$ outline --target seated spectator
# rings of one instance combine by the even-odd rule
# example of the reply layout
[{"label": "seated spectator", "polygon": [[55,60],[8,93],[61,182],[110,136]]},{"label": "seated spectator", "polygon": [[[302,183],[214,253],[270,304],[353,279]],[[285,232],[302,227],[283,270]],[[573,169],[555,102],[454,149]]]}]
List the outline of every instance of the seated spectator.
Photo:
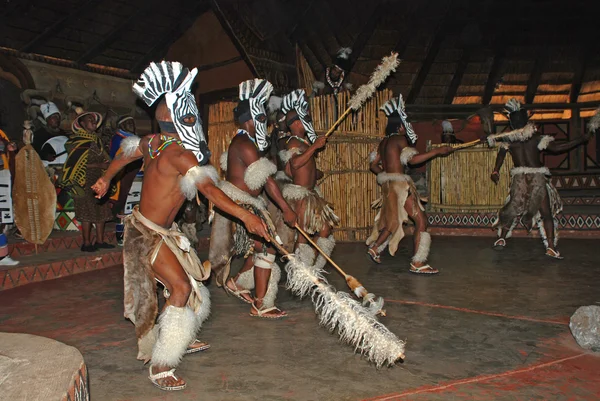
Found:
[{"label": "seated spectator", "polygon": [[[110,207],[106,199],[99,200],[95,198],[95,192],[90,188],[103,174],[104,170],[108,167],[110,160],[108,153],[104,149],[101,139],[97,132],[102,120],[101,114],[93,112],[86,112],[80,114],[72,124],[72,134],[65,145],[68,153],[66,162],[63,167],[63,173],[58,185],[69,190],[74,200],[75,216],[82,226],[83,244],[81,250],[85,252],[93,252],[98,249],[115,248],[104,241],[104,233],[105,223],[113,219]],[[96,227],[96,242],[92,245],[91,236],[91,228],[94,223]]]},{"label": "seated spectator", "polygon": [[[32,146],[36,150],[42,161],[52,162],[58,157],[62,156],[63,149],[60,146],[56,147],[49,144],[49,140],[55,137],[65,137],[65,133],[60,129],[61,115],[56,105],[52,102],[50,102],[40,105],[40,109],[45,120],[45,125],[34,132]],[[62,140],[58,140],[64,144],[66,141],[66,137]]]}]

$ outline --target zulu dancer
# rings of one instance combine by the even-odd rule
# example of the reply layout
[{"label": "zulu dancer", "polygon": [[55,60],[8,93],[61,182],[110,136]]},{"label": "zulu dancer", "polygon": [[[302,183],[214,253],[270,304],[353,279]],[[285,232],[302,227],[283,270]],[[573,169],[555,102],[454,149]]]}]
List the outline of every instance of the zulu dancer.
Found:
[{"label": "zulu dancer", "polygon": [[511,184],[510,193],[505,204],[498,213],[498,217],[493,226],[498,229],[498,238],[494,244],[494,249],[503,249],[506,245],[506,239],[510,237],[513,229],[520,221],[529,232],[536,223],[546,249],[546,255],[558,259],[563,259],[556,247],[558,240],[557,230],[558,221],[556,217],[562,210],[562,202],[557,190],[551,183],[549,168],[543,166],[540,156],[542,152],[548,152],[554,154],[565,153],[577,146],[586,143],[593,133],[588,132],[581,137],[570,141],[557,144],[552,136],[537,134],[535,125],[529,121],[528,112],[522,107],[519,101],[513,98],[506,103],[505,109],[514,133],[503,139],[499,149],[491,179],[497,184],[500,176],[499,172],[508,151],[511,156],[515,166],[511,171]]},{"label": "zulu dancer", "polygon": [[[181,390],[187,384],[173,373],[184,355],[206,349],[208,345],[195,340],[195,335],[210,312],[209,292],[200,281],[208,278],[211,270],[203,266],[188,241],[173,221],[185,199],[194,199],[199,191],[222,210],[243,222],[249,231],[264,238],[268,236],[263,222],[253,214],[235,204],[217,187],[218,179],[216,170],[208,165],[209,155],[197,107],[190,89],[198,70],[189,71],[178,62],[150,63],[132,89],[148,105],[152,105],[162,97],[156,110],[156,118],[161,130],[161,134],[147,136],[142,139],[136,136],[125,138],[121,145],[122,153],[115,158],[106,172],[93,187],[100,198],[104,195],[116,174],[128,164],[143,158],[145,167],[140,205],[125,220],[124,262],[125,316],[135,324],[139,347],[138,360],[151,361],[149,379],[159,388],[165,390]],[[155,326],[158,309],[156,281],[164,285],[167,302]]]},{"label": "zulu dancer", "polygon": [[[240,83],[239,97],[240,101],[234,112],[234,116],[241,127],[231,142],[226,156],[220,162],[226,166],[226,181],[221,182],[221,189],[237,203],[251,210],[266,211],[266,201],[260,195],[264,188],[269,196],[283,212],[283,218],[288,225],[293,227],[296,221],[296,215],[284,199],[276,182],[272,177],[277,171],[275,164],[260,155],[268,149],[267,132],[267,121],[265,106],[273,88],[270,82],[260,79],[255,79]],[[243,301],[251,304],[251,316],[275,319],[285,317],[286,313],[275,306],[280,270],[275,261],[275,251],[263,242],[249,238],[248,234],[227,211],[221,209],[217,206],[212,226],[209,260],[216,277],[217,284],[222,285],[227,292]],[[241,254],[250,259],[235,277],[229,277],[230,264],[233,256]],[[250,289],[255,289],[255,298],[250,295]]]},{"label": "zulu dancer", "polygon": [[431,237],[427,231],[427,217],[412,179],[403,172],[406,167],[422,164],[436,157],[447,155],[453,152],[452,148],[447,146],[437,148],[421,155],[414,147],[417,140],[417,135],[407,119],[401,94],[398,99],[394,98],[385,103],[382,108],[388,119],[385,138],[381,141],[376,152],[371,155],[370,170],[377,175],[377,182],[382,188],[382,196],[379,202],[381,209],[376,216],[372,233],[365,243],[369,246],[368,254],[374,262],[381,263],[380,254],[388,245],[390,254],[394,255],[404,234],[402,226],[410,219],[415,224],[414,237],[414,254],[410,268],[410,272],[422,274],[436,274],[438,270],[426,264],[430,249]]},{"label": "zulu dancer", "polygon": [[[316,244],[330,256],[335,245],[335,241],[331,232],[333,227],[339,223],[339,217],[335,215],[333,211],[316,186],[317,180],[322,177],[322,172],[317,169],[315,156],[316,152],[324,148],[327,139],[316,135],[309,112],[309,106],[303,89],[297,89],[284,97],[281,111],[285,118],[285,122],[291,132],[290,136],[283,139],[286,149],[279,152],[279,158],[285,166],[285,170],[292,179],[292,183],[284,183],[282,191],[285,200],[292,206],[298,217],[298,224],[305,232],[316,237]],[[326,263],[326,259],[320,254],[315,262],[315,252],[304,236],[298,236],[294,247],[302,262],[309,266],[314,265],[318,269],[322,269]]]}]

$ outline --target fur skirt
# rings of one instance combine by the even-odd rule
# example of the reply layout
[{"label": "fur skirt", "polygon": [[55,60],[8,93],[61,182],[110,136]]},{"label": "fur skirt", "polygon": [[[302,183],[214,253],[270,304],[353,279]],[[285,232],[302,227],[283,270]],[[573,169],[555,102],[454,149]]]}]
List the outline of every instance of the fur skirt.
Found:
[{"label": "fur skirt", "polygon": [[210,270],[204,268],[194,249],[190,248],[190,243],[174,223],[171,229],[166,229],[155,224],[145,218],[136,207],[131,215],[127,216],[125,221],[123,254],[124,274],[124,316],[134,323],[138,342],[138,359],[148,362],[151,358],[153,346],[156,340],[155,324],[158,311],[158,304],[156,282],[152,266],[158,252],[162,246],[167,246],[176,257],[180,265],[188,276],[192,289],[187,304],[195,313],[199,313],[203,301],[200,293],[201,281],[206,280],[210,274]]},{"label": "fur skirt", "polygon": [[321,231],[326,225],[332,228],[340,223],[340,219],[334,212],[331,206],[323,197],[318,188],[310,189],[294,184],[285,184],[282,189],[282,193],[285,199],[292,207],[298,215],[298,221],[303,230],[312,235]]},{"label": "fur skirt", "polygon": [[[424,209],[420,201],[417,190],[412,180],[408,175],[397,174],[382,173],[378,175],[378,182],[381,186],[381,197],[372,204],[372,208],[376,209],[380,209],[375,218],[373,228],[371,234],[365,243],[369,246],[374,243],[382,230],[386,230],[392,233],[389,239],[389,252],[392,256],[396,253],[399,243],[404,238],[403,224],[407,223],[410,217],[416,216],[419,210],[416,208]],[[414,196],[414,200],[412,210],[406,210],[405,203],[409,196]]]}]

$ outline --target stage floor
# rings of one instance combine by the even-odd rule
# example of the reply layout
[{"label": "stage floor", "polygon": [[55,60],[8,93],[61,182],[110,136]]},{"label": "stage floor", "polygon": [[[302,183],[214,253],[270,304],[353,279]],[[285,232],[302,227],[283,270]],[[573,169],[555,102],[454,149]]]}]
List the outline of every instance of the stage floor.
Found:
[{"label": "stage floor", "polygon": [[[136,358],[136,344],[133,325],[122,317],[122,267],[116,267],[28,285],[0,292],[0,331],[23,332],[49,337],[76,347],[82,352],[89,370],[92,401],[131,400],[374,400],[597,400],[600,396],[600,355],[587,352],[577,346],[568,329],[569,316],[580,306],[599,303],[600,256],[597,240],[563,240],[560,248],[566,259],[558,261],[545,257],[539,239],[515,239],[509,242],[509,248],[501,252],[492,251],[490,238],[433,237],[431,264],[442,270],[438,276],[418,276],[408,272],[410,237],[394,258],[386,254],[381,265],[374,265],[365,257],[363,244],[342,244],[334,252],[333,259],[364,283],[369,291],[385,297],[388,316],[382,319],[388,328],[407,341],[406,361],[392,368],[376,369],[318,325],[309,300],[299,300],[281,287],[279,303],[291,316],[279,322],[248,317],[249,307],[211,285],[213,312],[198,338],[213,344],[206,352],[185,357],[178,371],[189,383],[184,392],[166,393],[154,388],[147,378],[147,369]],[[333,273],[327,277],[340,289],[346,288],[339,276]]]}]

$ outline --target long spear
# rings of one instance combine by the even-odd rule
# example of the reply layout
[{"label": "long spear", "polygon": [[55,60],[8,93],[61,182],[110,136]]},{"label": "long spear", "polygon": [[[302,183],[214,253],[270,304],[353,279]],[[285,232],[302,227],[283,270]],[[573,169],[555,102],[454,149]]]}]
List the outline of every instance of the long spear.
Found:
[{"label": "long spear", "polygon": [[331,332],[337,329],[340,339],[354,347],[355,351],[363,355],[378,367],[393,365],[397,360],[405,358],[405,343],[378,321],[373,313],[351,297],[348,293],[338,291],[326,281],[323,269],[309,268],[293,254],[288,252],[281,244],[279,237],[275,232],[273,223],[269,216],[259,209],[255,209],[256,213],[263,218],[267,225],[271,239],[270,243],[288,260],[285,269],[287,273],[287,288],[300,297],[310,296],[321,324]]},{"label": "long spear", "polygon": [[375,300],[374,294],[368,292],[364,286],[354,277],[346,273],[323,251],[301,227],[297,223],[295,227],[311,244],[314,248],[318,250],[321,254],[344,278],[348,286],[357,297],[363,299],[363,306],[368,302],[371,306],[368,308],[376,314],[380,314],[382,316],[386,316],[386,311],[382,308],[384,302],[382,298]]},{"label": "long spear", "polygon": [[397,66],[401,63],[398,59],[398,53],[392,52],[391,55],[383,58],[381,64],[378,65],[370,77],[368,83],[360,86],[348,102],[348,107],[340,117],[334,123],[326,133],[325,136],[331,135],[342,120],[352,111],[356,111],[363,105],[365,101],[372,97],[378,86],[382,84],[392,72],[396,71]]}]

